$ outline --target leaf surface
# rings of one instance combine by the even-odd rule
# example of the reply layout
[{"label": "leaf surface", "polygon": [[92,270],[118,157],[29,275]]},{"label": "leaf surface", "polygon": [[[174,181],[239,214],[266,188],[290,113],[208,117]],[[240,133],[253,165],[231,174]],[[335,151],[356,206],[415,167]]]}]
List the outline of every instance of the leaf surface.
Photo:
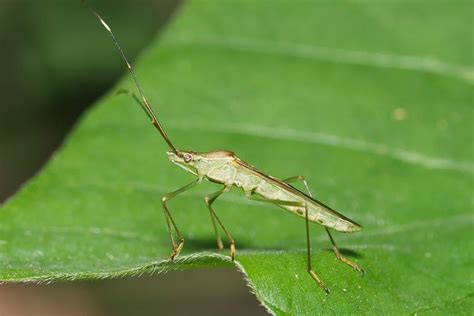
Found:
[{"label": "leaf surface", "polygon": [[[469,313],[473,307],[473,212],[472,86],[474,82],[472,62],[472,38],[467,31],[472,17],[469,2],[330,2],[250,1],[198,2],[187,3],[167,31],[155,41],[136,64],[138,76],[168,134],[179,148],[201,151],[225,148],[236,152],[241,158],[279,179],[304,174],[316,197],[365,227],[359,234],[333,234],[344,254],[364,267],[367,273],[364,278],[335,259],[323,228],[311,224],[314,269],[332,291],[326,297],[306,272],[304,221],[280,209],[247,200],[238,189],[224,195],[213,205],[237,243],[236,267],[242,270],[257,298],[275,314],[354,313]],[[172,264],[165,259],[171,253],[160,201],[161,196],[194,180],[167,161],[165,144],[132,99],[111,92],[86,114],[48,165],[0,210],[0,280],[10,282],[94,278],[105,278],[202,266],[229,265],[228,249],[217,255],[214,234],[203,197],[221,188],[207,182],[169,202],[171,212],[187,241],[181,256]],[[134,88],[128,77],[116,88]]]}]

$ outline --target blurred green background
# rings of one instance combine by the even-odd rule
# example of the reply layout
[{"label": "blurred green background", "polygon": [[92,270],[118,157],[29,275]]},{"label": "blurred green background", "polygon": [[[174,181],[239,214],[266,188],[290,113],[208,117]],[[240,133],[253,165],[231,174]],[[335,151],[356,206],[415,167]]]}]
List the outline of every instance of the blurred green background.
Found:
[{"label": "blurred green background", "polygon": [[[21,185],[40,169],[50,156],[59,146],[82,112],[96,99],[106,92],[126,72],[123,63],[109,38],[104,36],[105,32],[80,4],[80,0],[74,1],[50,0],[43,1],[23,0],[0,0],[0,33],[2,72],[0,79],[0,89],[3,103],[0,107],[0,204],[17,191]],[[209,315],[233,314],[238,315],[267,314],[249,291],[239,273],[232,268],[169,273],[165,275],[129,279],[51,284],[47,285],[0,285],[0,315],[155,315],[158,310],[164,315],[204,314]],[[151,0],[121,1],[90,1],[91,5],[104,16],[114,30],[123,48],[132,61],[155,35],[160,32],[179,10],[182,0]]]}]

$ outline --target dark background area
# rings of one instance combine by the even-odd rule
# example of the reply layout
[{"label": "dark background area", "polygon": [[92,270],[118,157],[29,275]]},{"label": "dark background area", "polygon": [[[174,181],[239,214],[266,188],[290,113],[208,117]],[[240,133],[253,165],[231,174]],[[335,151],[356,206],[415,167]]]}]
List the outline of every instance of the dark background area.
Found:
[{"label": "dark background area", "polygon": [[[81,4],[79,0],[75,1],[50,0],[46,1],[20,0],[0,0],[0,57],[2,62],[0,124],[0,203],[12,194],[45,163],[53,151],[57,149],[80,115],[90,104],[112,86],[124,72],[124,65],[106,32]],[[110,22],[128,56],[133,60],[144,46],[161,30],[177,11],[181,1],[166,0],[142,1],[92,1],[91,4]]]},{"label": "dark background area", "polygon": [[[23,0],[0,0],[0,56],[2,72],[0,79],[0,204],[4,202],[11,196],[46,163],[51,154],[59,147],[83,111],[110,88],[125,72],[125,67],[107,34],[81,5],[79,0],[75,1],[49,0],[45,1]],[[231,268],[225,269],[176,272],[165,275],[115,280],[71,282],[42,285],[0,284],[0,315],[165,315],[197,314],[216,315],[226,314],[245,315],[266,313],[249,291],[240,273]],[[144,47],[171,21],[182,5],[182,1],[164,0],[140,0],[136,1],[90,1],[90,3],[111,25],[128,57],[133,61]]]}]

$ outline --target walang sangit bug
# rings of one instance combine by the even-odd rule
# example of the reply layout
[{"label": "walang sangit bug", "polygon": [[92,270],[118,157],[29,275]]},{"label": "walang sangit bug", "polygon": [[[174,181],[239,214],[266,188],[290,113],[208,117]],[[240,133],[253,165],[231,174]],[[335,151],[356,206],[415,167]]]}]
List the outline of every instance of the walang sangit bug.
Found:
[{"label": "walang sangit bug", "polygon": [[[146,98],[133,70],[110,28],[102,18],[83,1],[84,5],[88,7],[91,12],[101,23],[109,33],[122,56],[137,88],[140,98],[130,91],[124,90],[119,91],[131,95],[135,100],[145,111],[170,148],[167,154],[170,161],[180,167],[196,176],[196,180],[175,191],[164,195],[161,199],[172,247],[171,261],[180,253],[184,244],[184,239],[170,213],[166,204],[169,200],[199,184],[203,179],[223,185],[221,189],[205,197],[204,200],[209,210],[216,237],[219,250],[223,249],[222,241],[218,231],[216,223],[223,229],[230,243],[231,257],[234,261],[235,253],[235,242],[231,235],[220,220],[213,209],[212,204],[221,194],[226,192],[233,186],[240,187],[248,198],[274,204],[296,215],[304,218],[306,223],[307,257],[307,270],[310,275],[325,292],[329,293],[328,289],[312,269],[311,260],[311,251],[309,233],[309,222],[314,222],[324,226],[332,244],[334,253],[339,260],[363,274],[364,270],[356,264],[342,256],[333,239],[329,230],[331,229],[341,232],[354,232],[361,229],[360,225],[313,198],[304,176],[295,176],[281,180],[265,174],[238,158],[233,152],[224,150],[208,152],[199,152],[180,150],[176,149],[159,122]],[[307,191],[307,195],[288,183],[301,180]],[[179,243],[175,242],[172,230],[176,233]]]}]

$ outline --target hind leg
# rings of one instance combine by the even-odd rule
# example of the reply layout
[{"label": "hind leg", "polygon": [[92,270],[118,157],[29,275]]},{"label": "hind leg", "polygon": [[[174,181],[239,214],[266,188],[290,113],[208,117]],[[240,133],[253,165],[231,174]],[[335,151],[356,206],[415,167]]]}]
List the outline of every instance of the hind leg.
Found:
[{"label": "hind leg", "polygon": [[[331,241],[334,253],[337,259],[353,268],[354,269],[359,272],[364,276],[365,272],[360,266],[346,258],[341,255],[339,250],[328,228],[325,227],[327,233]],[[298,181],[302,181],[307,191],[309,196],[313,197],[306,180],[303,176],[292,176],[294,177],[290,177],[283,180],[281,181],[288,183]]]},{"label": "hind leg", "polygon": [[316,282],[321,289],[327,294],[330,292],[323,282],[313,270],[312,265],[311,257],[312,259],[311,250],[308,214],[308,209],[306,204],[301,202],[289,201],[270,199],[254,196],[256,195],[250,195],[249,198],[257,201],[266,202],[281,206],[285,205],[290,206],[295,206],[304,207],[305,211],[305,225],[306,229],[307,251],[307,271],[310,275]]}]

